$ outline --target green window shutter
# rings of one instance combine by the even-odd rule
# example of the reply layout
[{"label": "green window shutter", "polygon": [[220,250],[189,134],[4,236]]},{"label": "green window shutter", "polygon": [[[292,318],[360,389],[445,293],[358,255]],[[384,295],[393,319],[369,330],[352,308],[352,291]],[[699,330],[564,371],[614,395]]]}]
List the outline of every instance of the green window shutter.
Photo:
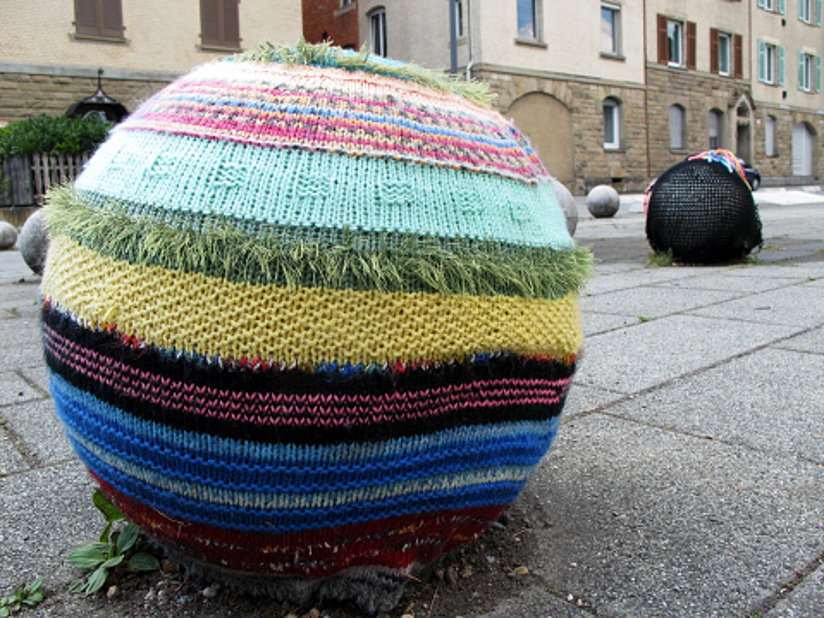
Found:
[{"label": "green window shutter", "polygon": [[821,91],[821,56],[815,56],[815,92],[818,93]]},{"label": "green window shutter", "polygon": [[778,5],[778,9],[780,14],[783,15],[785,14],[785,0],[779,0]]},{"label": "green window shutter", "polygon": [[759,82],[765,82],[766,78],[766,68],[765,64],[766,48],[764,41],[758,40],[757,63],[757,78]]},{"label": "green window shutter", "polygon": [[805,0],[798,0],[798,19],[803,21],[804,15],[803,9],[804,1]]},{"label": "green window shutter", "polygon": [[822,0],[816,0],[815,9],[815,26],[822,26]]},{"label": "green window shutter", "polygon": [[783,46],[778,46],[778,86],[785,86],[785,50]]},{"label": "green window shutter", "polygon": [[765,8],[765,0],[757,0],[757,7],[760,8]]},{"label": "green window shutter", "polygon": [[804,55],[802,52],[798,52],[798,89],[803,91],[804,63]]}]

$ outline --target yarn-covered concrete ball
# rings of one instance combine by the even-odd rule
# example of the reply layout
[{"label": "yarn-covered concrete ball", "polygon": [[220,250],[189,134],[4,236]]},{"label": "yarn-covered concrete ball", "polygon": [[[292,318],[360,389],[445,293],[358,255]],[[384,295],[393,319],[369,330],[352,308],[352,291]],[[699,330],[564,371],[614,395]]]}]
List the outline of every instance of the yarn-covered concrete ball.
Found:
[{"label": "yarn-covered concrete ball", "polygon": [[366,613],[393,607],[410,572],[453,548],[472,541],[514,501],[553,440],[583,339],[577,293],[590,268],[591,255],[571,240],[545,168],[522,135],[500,114],[491,110],[480,86],[394,61],[331,47],[270,47],[198,67],[148,100],[112,132],[71,187],[52,193],[47,218],[52,240],[42,286],[44,339],[56,409],[77,452],[109,499],[148,535],[188,563],[277,598],[304,604],[308,598],[353,599]]},{"label": "yarn-covered concrete ball", "polygon": [[26,263],[35,274],[41,275],[44,268],[49,245],[48,230],[45,223],[43,210],[42,209],[35,212],[29,216],[20,231],[19,244],[21,255]]},{"label": "yarn-covered concrete ball", "polygon": [[551,183],[556,198],[564,214],[567,228],[569,234],[574,237],[579,217],[577,203],[569,190],[561,183],[556,179],[552,177]]},{"label": "yarn-covered concrete ball", "polygon": [[675,260],[688,263],[711,264],[740,260],[763,243],[762,227],[756,204],[740,163],[733,153],[723,150],[714,150],[695,155],[665,171],[648,190],[646,232],[651,248],[657,252],[669,252]]},{"label": "yarn-covered concrete ball", "polygon": [[618,192],[612,187],[607,185],[598,185],[589,192],[586,199],[586,204],[589,211],[595,218],[608,218],[614,216],[620,208],[620,200]]},{"label": "yarn-covered concrete ball", "polygon": [[0,221],[0,250],[7,250],[13,248],[18,238],[18,233],[16,228],[10,223],[6,221]]}]

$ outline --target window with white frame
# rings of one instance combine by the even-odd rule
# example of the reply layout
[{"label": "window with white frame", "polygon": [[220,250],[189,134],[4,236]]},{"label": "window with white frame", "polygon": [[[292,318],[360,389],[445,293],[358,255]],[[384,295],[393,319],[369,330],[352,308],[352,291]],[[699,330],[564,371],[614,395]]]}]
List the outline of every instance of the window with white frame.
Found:
[{"label": "window with white frame", "polygon": [[798,0],[798,20],[808,23],[812,23],[812,0]]},{"label": "window with white frame", "polygon": [[724,76],[729,76],[731,73],[731,63],[732,43],[731,36],[726,33],[718,33],[718,74]]},{"label": "window with white frame", "polygon": [[758,43],[757,67],[758,81],[767,84],[783,86],[785,81],[785,54],[784,47],[761,40]]},{"label": "window with white frame", "polygon": [[765,152],[766,156],[775,156],[776,154],[775,144],[776,124],[776,118],[768,114],[765,119]]},{"label": "window with white frame", "polygon": [[620,55],[621,51],[621,20],[620,5],[607,2],[601,4],[601,52],[608,55]]},{"label": "window with white frame", "polygon": [[520,39],[530,41],[539,41],[541,34],[539,26],[539,18],[540,0],[517,0],[517,15],[518,37]]},{"label": "window with white frame", "polygon": [[354,0],[340,0],[340,8],[344,8],[349,6],[352,5]]},{"label": "window with white frame", "polygon": [[621,138],[621,104],[616,98],[608,97],[603,102],[604,134],[604,149],[619,149]]},{"label": "window with white frame", "polygon": [[381,8],[374,11],[369,15],[370,27],[370,41],[373,53],[378,56],[387,56],[386,17],[385,9]]},{"label": "window with white frame", "polygon": [[810,92],[820,92],[821,86],[821,58],[815,55],[803,52],[799,52],[798,57],[798,88],[803,91]]},{"label": "window with white frame", "polygon": [[723,112],[714,109],[709,112],[709,145],[710,149],[719,149],[724,147],[724,117]]},{"label": "window with white frame", "polygon": [[671,150],[685,150],[686,146],[686,111],[684,107],[678,104],[675,104],[670,107],[670,146]]},{"label": "window with white frame", "polygon": [[667,34],[669,49],[669,64],[672,66],[680,66],[684,65],[683,58],[684,25],[682,21],[668,20],[667,25]]},{"label": "window with white frame", "polygon": [[781,14],[785,14],[785,10],[786,0],[757,0],[757,5],[758,7],[770,12],[775,12]]}]

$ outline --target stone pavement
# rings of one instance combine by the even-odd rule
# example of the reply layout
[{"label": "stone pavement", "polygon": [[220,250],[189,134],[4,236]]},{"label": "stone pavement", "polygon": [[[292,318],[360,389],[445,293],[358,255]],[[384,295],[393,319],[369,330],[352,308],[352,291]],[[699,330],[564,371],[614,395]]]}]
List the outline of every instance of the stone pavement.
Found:
[{"label": "stone pavement", "polygon": [[[576,240],[591,248],[600,262],[581,299],[587,343],[558,438],[521,497],[555,525],[535,530],[530,541],[542,561],[541,574],[512,598],[502,598],[486,618],[615,616],[668,617],[722,616],[780,618],[821,616],[824,606],[824,208],[820,193],[792,190],[793,196],[763,189],[758,192],[766,246],[749,264],[716,267],[648,266],[649,252],[637,196],[626,196],[616,218],[595,220],[582,207]],[[38,278],[30,275],[16,250],[0,253],[0,596],[40,574],[51,598],[26,616],[120,615],[90,610],[89,601],[64,593],[76,572],[63,562],[69,548],[94,536],[100,523],[89,498],[91,484],[68,446],[52,411],[38,338],[37,310]]]}]

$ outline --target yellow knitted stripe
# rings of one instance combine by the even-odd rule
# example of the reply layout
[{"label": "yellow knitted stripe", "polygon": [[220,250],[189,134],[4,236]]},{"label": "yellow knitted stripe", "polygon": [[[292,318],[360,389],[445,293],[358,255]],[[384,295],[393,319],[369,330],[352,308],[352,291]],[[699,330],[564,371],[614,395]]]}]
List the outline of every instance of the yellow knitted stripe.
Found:
[{"label": "yellow knitted stripe", "polygon": [[225,358],[253,358],[312,366],[320,362],[387,363],[458,359],[477,353],[507,352],[526,355],[549,355],[563,359],[578,353],[583,337],[576,293],[554,300],[501,296],[479,296],[397,292],[387,293],[237,283],[201,274],[128,263],[103,256],[61,235],[52,240],[43,285],[43,295],[65,309],[87,326],[112,328],[163,348]]}]

